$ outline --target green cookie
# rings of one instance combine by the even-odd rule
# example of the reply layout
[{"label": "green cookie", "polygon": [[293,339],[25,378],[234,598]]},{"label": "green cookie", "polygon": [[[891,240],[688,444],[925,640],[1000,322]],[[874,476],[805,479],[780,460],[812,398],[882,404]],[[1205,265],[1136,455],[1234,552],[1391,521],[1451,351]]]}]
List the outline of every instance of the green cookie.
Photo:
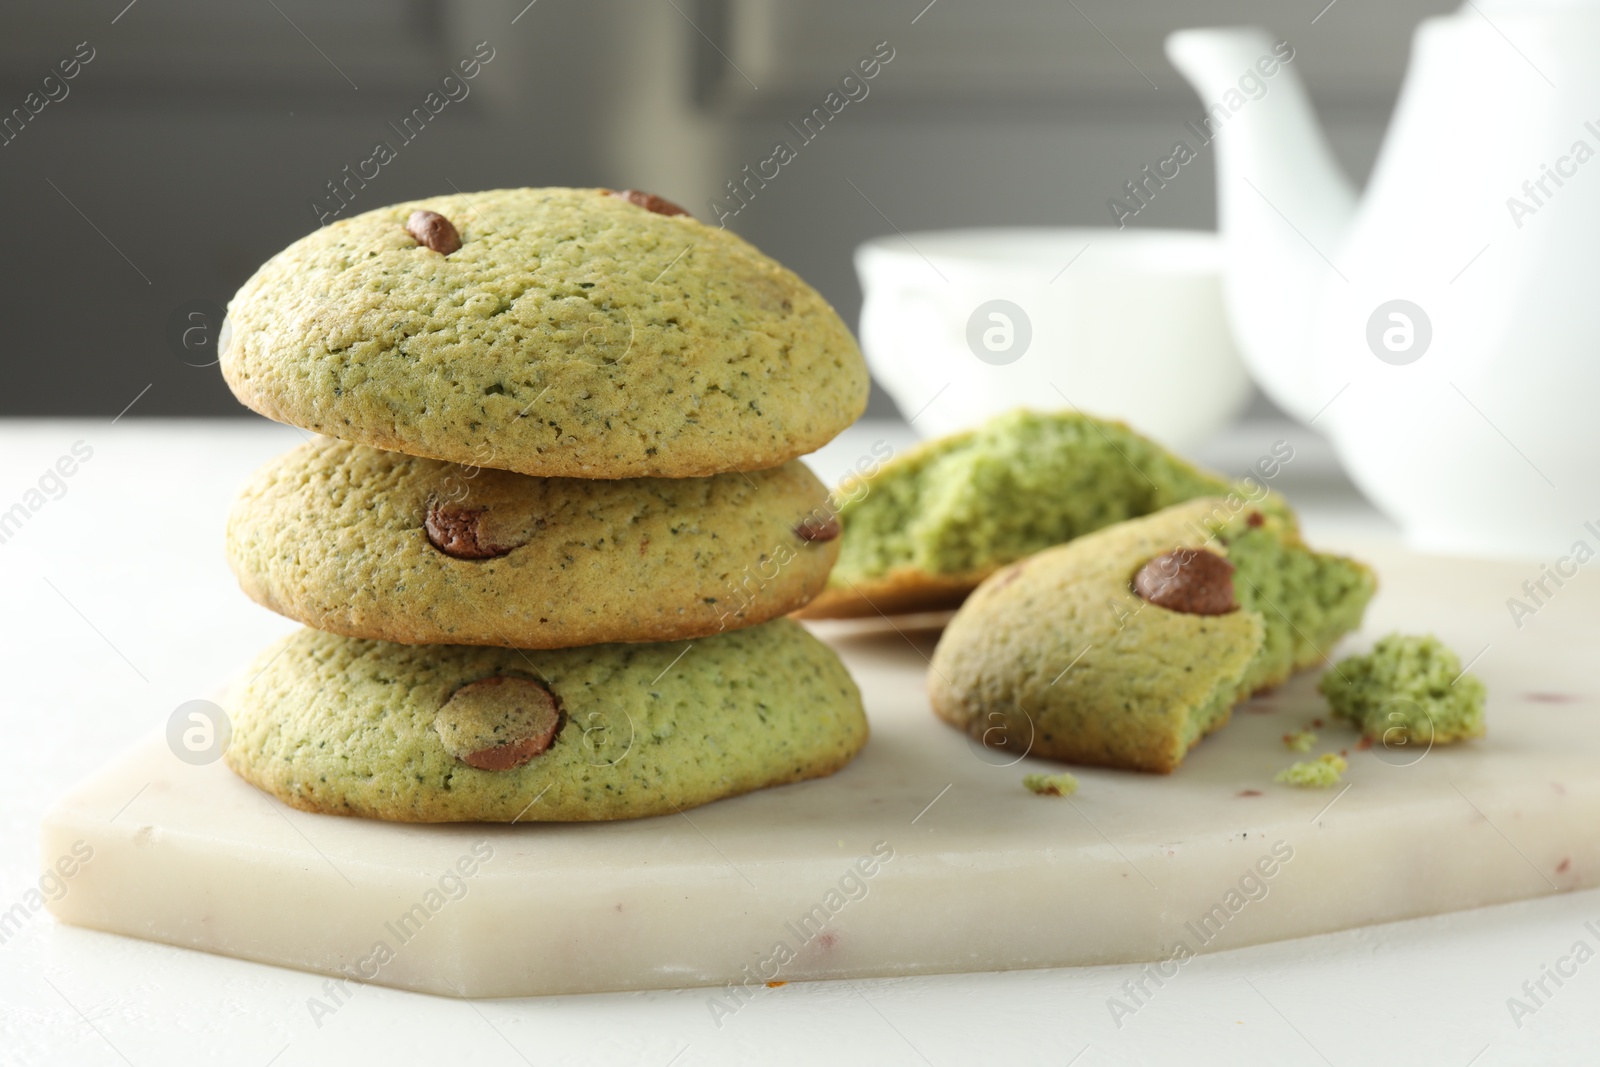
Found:
[{"label": "green cookie", "polygon": [[[820,447],[857,419],[866,403],[870,381],[858,347],[838,315],[813,288],[737,236],[646,198],[629,199],[600,189],[544,188],[449,195],[387,207],[329,224],[292,244],[261,267],[233,298],[219,346],[222,373],[241,402],[271,418],[357,443],[462,464],[485,463],[532,475],[593,478],[688,477],[776,466]],[[407,224],[418,210],[443,216],[413,233]],[[460,240],[429,245],[420,238],[441,232]]]},{"label": "green cookie", "polygon": [[837,551],[832,514],[824,487],[800,460],[762,471],[699,478],[599,480],[533,477],[500,470],[471,468],[322,438],[297,447],[259,470],[241,494],[228,521],[227,555],[244,591],[259,603],[310,626],[344,635],[410,643],[488,644],[524,648],[558,648],[607,642],[681,640],[757,623],[795,610],[822,588]]},{"label": "green cookie", "polygon": [[859,692],[836,654],[791,620],[776,621],[690,642],[603,645],[550,651],[461,646],[407,645],[348,638],[305,629],[266,650],[226,701],[234,732],[225,760],[245,779],[301,810],[411,822],[486,821],[592,821],[665,814],[757,789],[832,774],[857,754],[869,734]]}]

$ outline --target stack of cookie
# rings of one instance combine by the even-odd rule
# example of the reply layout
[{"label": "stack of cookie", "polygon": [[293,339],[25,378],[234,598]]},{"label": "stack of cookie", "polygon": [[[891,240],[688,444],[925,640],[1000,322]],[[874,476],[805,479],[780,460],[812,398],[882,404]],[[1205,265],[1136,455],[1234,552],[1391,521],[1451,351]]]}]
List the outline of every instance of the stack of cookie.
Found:
[{"label": "stack of cookie", "polygon": [[579,821],[661,814],[761,787],[829,774],[858,752],[868,732],[857,689],[835,655],[785,616],[820,593],[838,553],[838,527],[824,487],[797,458],[829,441],[864,410],[868,376],[850,332],[815,290],[741,240],[652,195],[576,189],[518,189],[445,197],[382,209],[323,227],[267,262],[233,299],[220,344],[223,374],[239,399],[261,414],[321,434],[260,470],[237,502],[228,525],[228,556],[246,594],[308,627],[266,651],[227,699],[234,735],[226,760],[245,779],[301,809],[405,821]]}]

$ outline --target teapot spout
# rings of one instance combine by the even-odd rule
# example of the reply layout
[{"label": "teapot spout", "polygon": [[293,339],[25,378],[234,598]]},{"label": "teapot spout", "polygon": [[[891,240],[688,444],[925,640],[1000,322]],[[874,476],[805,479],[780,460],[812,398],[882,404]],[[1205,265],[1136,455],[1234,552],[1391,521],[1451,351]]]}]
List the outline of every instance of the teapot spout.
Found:
[{"label": "teapot spout", "polygon": [[1328,398],[1316,395],[1312,387],[1311,330],[1318,297],[1323,285],[1340,277],[1337,256],[1354,211],[1354,192],[1333,157],[1294,66],[1294,48],[1257,28],[1183,30],[1167,37],[1167,57],[1199,94],[1208,111],[1199,126],[1216,148],[1219,229],[1224,247],[1224,285],[1227,308],[1241,352],[1257,383],[1276,403],[1302,420],[1312,420]]}]

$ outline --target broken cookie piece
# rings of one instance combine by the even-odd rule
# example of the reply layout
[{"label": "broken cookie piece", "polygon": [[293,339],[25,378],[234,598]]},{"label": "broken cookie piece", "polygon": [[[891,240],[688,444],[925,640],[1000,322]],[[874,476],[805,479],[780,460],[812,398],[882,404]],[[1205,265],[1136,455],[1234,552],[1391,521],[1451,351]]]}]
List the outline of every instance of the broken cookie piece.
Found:
[{"label": "broken cookie piece", "polygon": [[997,417],[975,429],[924,443],[902,454],[878,460],[841,492],[842,554],[826,589],[802,614],[811,618],[853,617],[954,608],[985,578],[1016,560],[1112,524],[1203,495],[1228,493],[1227,480],[1195,467],[1124,424],[1072,412],[1047,413],[1018,410]]},{"label": "broken cookie piece", "polygon": [[[1231,497],[1200,498],[1100,530],[1027,558],[978,587],[947,627],[933,658],[928,690],[938,716],[992,745],[1027,739],[1032,755],[1078,763],[1168,773],[1177,767],[1193,744],[1228,721],[1232,708],[1251,694],[1282,682],[1294,671],[1320,662],[1339,637],[1357,627],[1376,585],[1371,570],[1354,560],[1313,551],[1302,542],[1293,514],[1281,500],[1269,495],[1248,506]],[[1136,591],[1167,587],[1177,577],[1181,587],[1145,600]],[[1182,587],[1182,572],[1208,558],[1195,573],[1201,580]],[[1236,607],[1219,615],[1227,596]],[[1231,588],[1217,587],[1225,573]]]}]

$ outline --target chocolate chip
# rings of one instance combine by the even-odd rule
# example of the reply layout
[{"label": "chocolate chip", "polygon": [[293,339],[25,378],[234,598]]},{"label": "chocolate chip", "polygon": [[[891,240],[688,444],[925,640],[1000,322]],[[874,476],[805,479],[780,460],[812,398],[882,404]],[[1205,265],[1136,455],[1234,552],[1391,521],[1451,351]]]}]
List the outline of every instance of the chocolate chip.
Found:
[{"label": "chocolate chip", "polygon": [[424,529],[431,544],[440,551],[454,558],[466,560],[481,560],[505,555],[520,546],[521,542],[514,544],[499,542],[484,529],[484,519],[488,512],[486,508],[449,503],[436,499],[430,500],[424,521]]},{"label": "chocolate chip", "polygon": [[549,749],[560,727],[561,715],[553,694],[537,682],[512,676],[496,676],[469,683],[457,689],[441,707],[435,719],[435,729],[448,754],[471,767],[491,771],[509,770],[522,765]]},{"label": "chocolate chip", "polygon": [[448,255],[458,250],[462,243],[456,227],[445,217],[435,212],[424,210],[416,210],[409,217],[404,227],[420,244],[438,253]]},{"label": "chocolate chip", "polygon": [[827,542],[838,538],[843,531],[837,515],[831,514],[824,516],[814,514],[806,517],[795,526],[794,531],[801,540],[809,542]]},{"label": "chocolate chip", "polygon": [[657,195],[630,189],[610,192],[610,195],[620,198],[654,213],[666,216],[686,216],[690,214],[687,210]]},{"label": "chocolate chip", "polygon": [[553,728],[549,735],[533,738],[526,738],[513,743],[483,749],[460,757],[461,761],[476,769],[495,771],[512,769],[528,762],[546,750],[554,733]]},{"label": "chocolate chip", "polygon": [[1251,528],[1258,528],[1265,524],[1265,518],[1259,511],[1253,511],[1248,514],[1246,519],[1247,525]]},{"label": "chocolate chip", "polygon": [[1150,559],[1134,576],[1133,587],[1135,593],[1149,603],[1178,612],[1201,615],[1219,615],[1231,612],[1238,608],[1231,576],[1236,568],[1227,559],[1203,549],[1178,549]]}]

